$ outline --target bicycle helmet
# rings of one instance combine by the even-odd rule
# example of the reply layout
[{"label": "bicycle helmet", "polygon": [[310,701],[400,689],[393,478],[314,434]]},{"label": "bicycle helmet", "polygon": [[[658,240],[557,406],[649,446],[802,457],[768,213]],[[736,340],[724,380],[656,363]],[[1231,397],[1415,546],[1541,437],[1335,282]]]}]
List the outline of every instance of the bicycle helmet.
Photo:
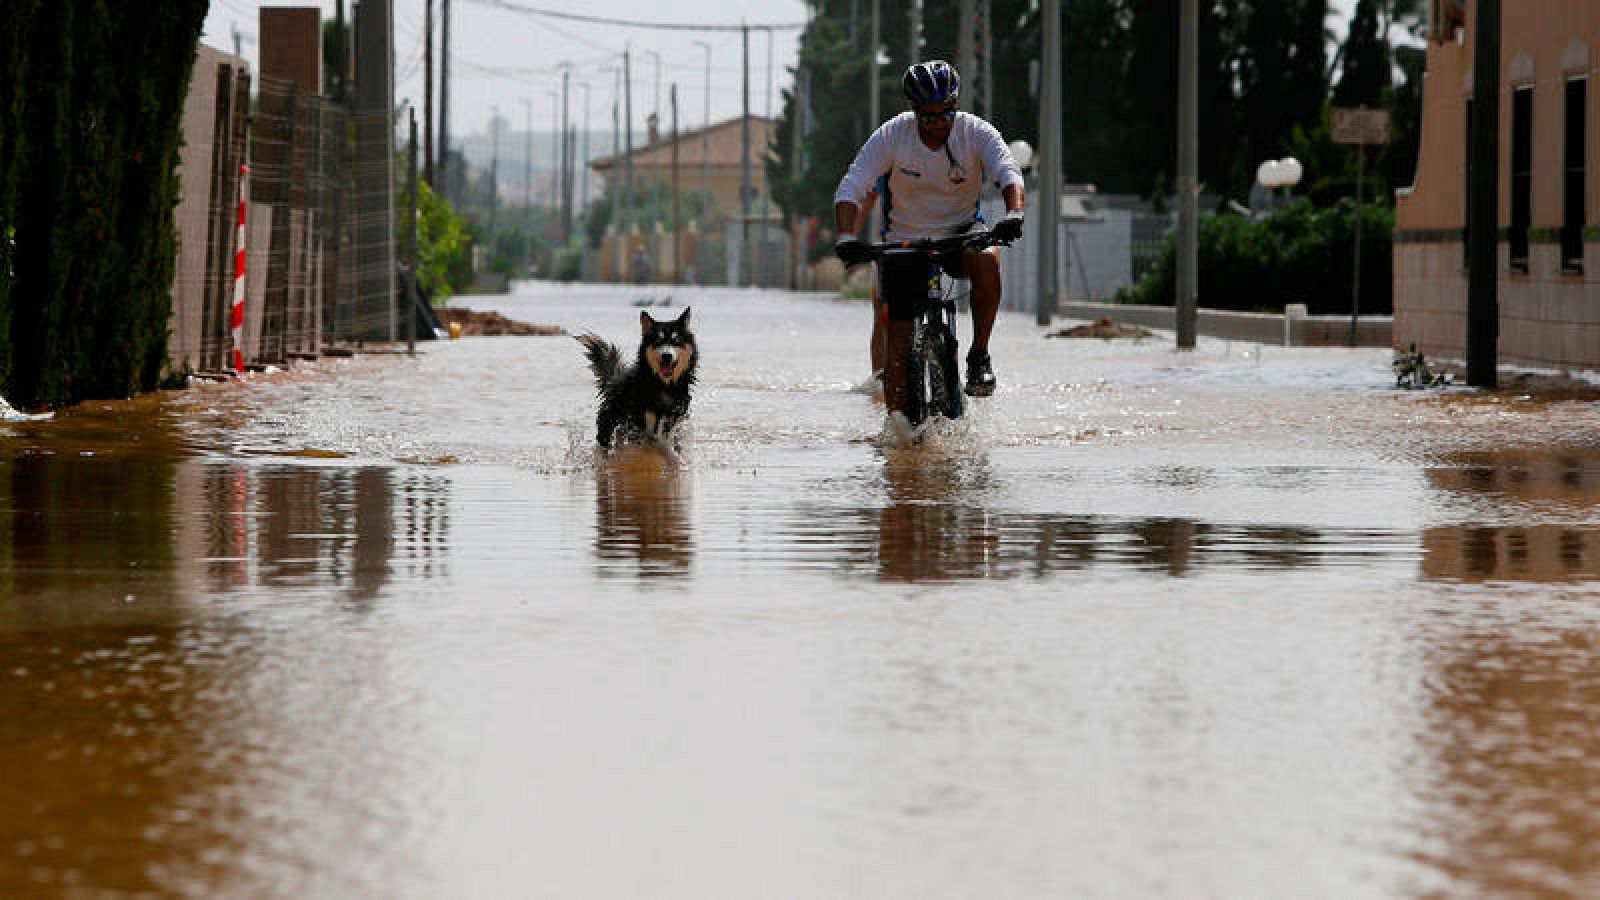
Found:
[{"label": "bicycle helmet", "polygon": [[944,60],[932,60],[909,66],[903,78],[903,88],[908,101],[915,105],[941,105],[956,101],[960,92],[960,78],[954,67]]}]

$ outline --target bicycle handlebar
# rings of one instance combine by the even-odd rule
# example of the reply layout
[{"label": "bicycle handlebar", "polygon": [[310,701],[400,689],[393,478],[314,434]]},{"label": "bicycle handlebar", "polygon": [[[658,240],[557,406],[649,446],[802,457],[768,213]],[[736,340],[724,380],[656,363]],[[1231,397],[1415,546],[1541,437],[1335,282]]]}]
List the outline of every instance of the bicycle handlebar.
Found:
[{"label": "bicycle handlebar", "polygon": [[1002,243],[996,239],[992,230],[985,229],[968,231],[960,234],[937,238],[925,238],[869,243],[865,245],[870,254],[870,260],[875,260],[887,255],[896,255],[902,253],[924,253],[933,255],[970,249],[979,250]]}]

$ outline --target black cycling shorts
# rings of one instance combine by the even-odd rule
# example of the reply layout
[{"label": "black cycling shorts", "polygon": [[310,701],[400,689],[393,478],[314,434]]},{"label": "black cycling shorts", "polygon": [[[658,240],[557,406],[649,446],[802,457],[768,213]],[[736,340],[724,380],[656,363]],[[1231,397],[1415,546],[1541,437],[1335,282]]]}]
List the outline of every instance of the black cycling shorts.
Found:
[{"label": "black cycling shorts", "polygon": [[[930,257],[918,254],[882,256],[878,263],[880,298],[887,305],[890,320],[909,321],[916,317],[927,296],[930,273],[929,267]],[[953,278],[964,277],[964,251],[952,251],[931,258],[945,274]]]}]

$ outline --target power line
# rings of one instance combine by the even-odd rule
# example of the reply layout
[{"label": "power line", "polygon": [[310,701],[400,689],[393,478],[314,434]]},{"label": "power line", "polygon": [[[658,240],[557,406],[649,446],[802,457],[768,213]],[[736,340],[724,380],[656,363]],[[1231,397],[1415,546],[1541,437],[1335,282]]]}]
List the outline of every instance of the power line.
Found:
[{"label": "power line", "polygon": [[564,20],[590,24],[648,29],[705,32],[738,32],[744,30],[802,30],[806,23],[780,23],[721,25],[658,22],[618,19],[547,10],[511,3],[506,0],[467,0],[477,5],[491,7],[526,15]]}]

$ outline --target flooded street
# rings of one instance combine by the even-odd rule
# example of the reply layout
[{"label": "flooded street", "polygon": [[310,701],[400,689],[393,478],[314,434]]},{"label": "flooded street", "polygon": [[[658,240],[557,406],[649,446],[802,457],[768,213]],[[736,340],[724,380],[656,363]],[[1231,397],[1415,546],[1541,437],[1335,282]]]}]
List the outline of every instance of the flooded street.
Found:
[{"label": "flooded street", "polygon": [[866,390],[868,309],[814,295],[530,285],[511,298],[472,298],[514,319],[594,331],[632,351],[641,301],[670,319],[689,301],[702,356],[683,468],[670,471],[648,450],[595,456],[593,383],[572,338],[497,337],[419,344],[417,359],[371,354],[123,404],[92,404],[50,420],[0,426],[0,896],[736,898],[1600,896],[1600,403],[1461,391],[1394,392],[1388,350],[1290,349],[1208,340],[1180,355],[1167,334],[1148,341],[1047,340],[1031,318],[1003,313],[993,348],[1000,391],[911,450],[881,441],[882,407]]}]

